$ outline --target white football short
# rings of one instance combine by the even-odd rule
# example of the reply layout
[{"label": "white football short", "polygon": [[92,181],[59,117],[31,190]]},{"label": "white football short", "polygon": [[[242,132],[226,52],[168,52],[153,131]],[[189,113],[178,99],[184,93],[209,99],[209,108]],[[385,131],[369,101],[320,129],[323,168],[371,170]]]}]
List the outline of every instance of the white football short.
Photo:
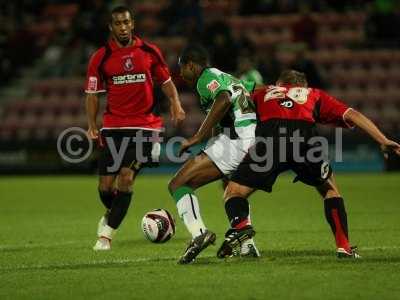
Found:
[{"label": "white football short", "polygon": [[[206,148],[203,151],[215,164],[218,168],[224,175],[228,175],[235,171],[247,153],[249,148],[255,143],[255,139],[254,134],[250,134],[244,138],[232,139],[225,134],[220,134],[215,137],[211,138],[207,144]],[[246,131],[254,133],[255,125],[247,126]]]}]

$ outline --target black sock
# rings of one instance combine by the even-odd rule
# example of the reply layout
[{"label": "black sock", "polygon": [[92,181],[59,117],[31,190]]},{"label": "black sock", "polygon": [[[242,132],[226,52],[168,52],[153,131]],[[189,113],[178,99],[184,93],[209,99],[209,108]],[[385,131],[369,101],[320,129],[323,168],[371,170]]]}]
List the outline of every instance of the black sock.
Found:
[{"label": "black sock", "polygon": [[342,248],[349,249],[350,247],[348,237],[348,231],[347,214],[345,209],[344,202],[343,198],[339,197],[331,197],[333,198],[328,198],[324,200],[325,217],[330,226],[333,233],[335,237],[337,247]]},{"label": "black sock", "polygon": [[112,205],[112,202],[115,197],[115,192],[113,191],[103,191],[99,189],[99,191],[98,189],[100,199],[105,207],[108,209],[111,209]]},{"label": "black sock", "polygon": [[247,199],[239,197],[235,197],[228,199],[225,203],[225,210],[232,228],[240,229],[250,224],[249,219],[249,204]]},{"label": "black sock", "polygon": [[133,192],[124,192],[118,191],[117,194],[113,200],[111,208],[108,217],[108,225],[114,229],[116,229],[119,227],[127,212],[131,201],[132,193]]}]

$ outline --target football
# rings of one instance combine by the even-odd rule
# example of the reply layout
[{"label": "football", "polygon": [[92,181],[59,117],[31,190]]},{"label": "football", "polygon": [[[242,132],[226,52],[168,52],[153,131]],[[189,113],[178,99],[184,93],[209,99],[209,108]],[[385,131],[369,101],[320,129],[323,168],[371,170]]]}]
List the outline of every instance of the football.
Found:
[{"label": "football", "polygon": [[157,209],[150,211],[145,214],[142,220],[142,230],[146,238],[150,241],[156,243],[163,243],[169,240],[175,233],[175,222],[173,218],[170,213],[166,210],[162,209]]}]

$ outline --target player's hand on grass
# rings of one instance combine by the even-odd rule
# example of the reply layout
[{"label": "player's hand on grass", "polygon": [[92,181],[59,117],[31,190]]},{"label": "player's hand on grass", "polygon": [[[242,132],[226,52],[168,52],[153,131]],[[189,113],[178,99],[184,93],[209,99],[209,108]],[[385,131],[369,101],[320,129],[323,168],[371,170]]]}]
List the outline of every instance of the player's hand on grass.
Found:
[{"label": "player's hand on grass", "polygon": [[393,152],[398,155],[400,156],[400,144],[397,143],[397,142],[390,140],[388,140],[381,144],[381,149],[384,154],[384,157],[387,158],[388,158],[388,154],[391,152]]},{"label": "player's hand on grass", "polygon": [[178,126],[184,119],[185,121],[186,116],[185,112],[182,107],[180,103],[175,103],[170,105],[170,111],[171,121],[173,122],[174,126]]},{"label": "player's hand on grass", "polygon": [[98,139],[99,135],[99,131],[98,131],[97,127],[89,127],[87,131],[87,135],[90,139],[94,140]]},{"label": "player's hand on grass", "polygon": [[181,144],[179,151],[179,156],[181,156],[184,152],[188,152],[188,149],[192,146],[198,143],[199,141],[196,137],[192,137],[188,139],[184,139],[182,143]]}]

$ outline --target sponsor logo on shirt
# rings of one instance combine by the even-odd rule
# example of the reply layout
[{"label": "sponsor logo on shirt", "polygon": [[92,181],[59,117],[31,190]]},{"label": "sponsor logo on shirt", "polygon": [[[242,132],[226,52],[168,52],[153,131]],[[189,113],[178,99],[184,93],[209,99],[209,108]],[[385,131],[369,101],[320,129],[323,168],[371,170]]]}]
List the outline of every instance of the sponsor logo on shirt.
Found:
[{"label": "sponsor logo on shirt", "polygon": [[90,76],[88,80],[88,91],[97,91],[97,78],[94,76]]},{"label": "sponsor logo on shirt", "polygon": [[207,85],[207,89],[211,91],[211,92],[215,92],[220,86],[220,85],[216,80],[213,80]]},{"label": "sponsor logo on shirt", "polygon": [[112,78],[114,86],[115,85],[127,84],[134,83],[138,83],[145,82],[146,80],[146,74],[142,73],[143,74],[129,74],[117,76],[113,76]]}]

